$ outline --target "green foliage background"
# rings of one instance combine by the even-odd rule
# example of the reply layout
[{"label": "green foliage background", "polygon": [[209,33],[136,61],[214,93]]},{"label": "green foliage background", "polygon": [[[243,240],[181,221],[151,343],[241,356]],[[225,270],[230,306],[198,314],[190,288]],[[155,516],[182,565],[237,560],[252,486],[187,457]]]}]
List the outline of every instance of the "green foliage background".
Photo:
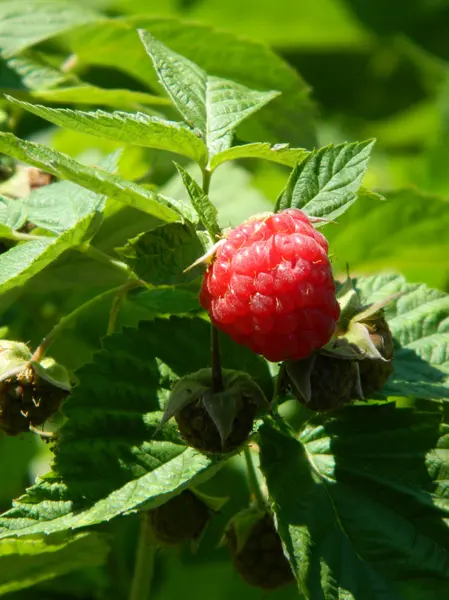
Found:
[{"label": "green foliage background", "polygon": [[[409,283],[423,283],[442,292],[449,292],[449,47],[449,1],[413,0],[405,10],[384,0],[370,3],[359,0],[257,0],[175,0],[158,2],[115,0],[70,1],[31,0],[21,13],[19,1],[0,1],[0,91],[24,102],[86,111],[95,109],[128,111],[179,119],[164,95],[135,30],[141,27],[212,74],[261,91],[277,90],[283,93],[237,129],[238,138],[249,142],[286,143],[299,149],[377,137],[358,201],[327,230],[335,273],[343,275],[348,263],[352,275],[403,273]],[[8,336],[37,344],[59,318],[96,295],[125,281],[121,273],[69,248],[95,236],[97,248],[108,253],[117,247],[145,273],[153,266],[139,262],[139,249],[147,249],[157,242],[170,249],[182,238],[188,250],[179,260],[179,273],[199,252],[183,226],[175,223],[164,241],[146,234],[130,249],[126,242],[159,222],[176,220],[173,209],[156,203],[155,193],[184,202],[189,199],[173,160],[195,175],[190,159],[202,160],[202,146],[177,125],[166,138],[166,152],[155,151],[137,123],[118,142],[108,139],[108,116],[104,116],[102,139],[65,127],[69,121],[48,124],[52,112],[26,111],[19,102],[12,104],[2,97],[0,101],[0,129],[64,153],[86,165],[100,165],[104,171],[96,187],[82,193],[70,181],[56,184],[53,215],[41,213],[40,191],[32,193],[26,211],[34,224],[65,236],[63,241],[34,242],[33,252],[49,265],[36,275],[33,261],[21,273],[20,284],[1,290],[0,305]],[[79,532],[65,551],[56,531],[45,541],[10,539],[0,555],[0,593],[12,598],[101,598],[125,595],[133,565],[137,531],[135,515],[98,526],[89,536]],[[224,549],[216,547],[225,522],[249,497],[241,459],[237,456],[203,486],[212,495],[227,496],[230,481],[236,490],[206,536],[195,558],[186,549],[158,554],[153,598],[183,598],[186,590],[194,590],[196,600],[233,597],[262,598],[261,593],[244,585],[233,571]],[[256,212],[272,209],[293,165],[302,157],[302,150],[276,149],[276,159],[266,144],[255,144],[247,156],[232,154],[216,169],[210,191],[222,226],[233,225]],[[159,283],[178,286],[128,296],[120,312],[118,326],[134,326],[142,319],[151,319],[167,338],[180,328],[164,318],[164,314],[195,315],[195,275],[181,281],[168,280],[166,265],[158,264]],[[31,435],[20,438],[0,437],[0,508],[5,511],[35,478],[48,470],[49,449]],[[108,299],[92,306],[52,349],[52,355],[73,370],[90,359],[107,327]],[[127,465],[133,477],[140,476],[139,464],[152,458],[143,444],[153,424],[135,424],[132,409],[129,416],[137,452]],[[424,350],[434,324],[418,288],[410,288],[410,312],[423,304],[418,341]],[[88,460],[90,442],[99,428],[94,419],[83,431],[71,430],[77,459]],[[60,560],[29,563],[10,585],[7,575],[17,555],[61,555]],[[399,588],[417,599],[441,598],[441,591],[419,578],[414,589]],[[81,174],[68,159],[58,172],[71,181],[90,179],[89,166]],[[247,368],[268,386],[270,379],[256,359],[245,356]],[[439,302],[438,327],[448,316],[443,294],[435,292],[434,303]],[[404,353],[410,333],[393,311]],[[107,219],[99,226],[88,213],[103,205]],[[423,442],[426,450],[438,447],[436,427]],[[111,491],[107,484],[88,491],[94,501]],[[1,283],[24,257],[17,256],[10,266],[2,264]],[[433,398],[434,388],[410,390],[410,396]],[[273,598],[297,598],[297,590],[289,588],[273,594]],[[367,295],[392,285],[387,275]],[[123,187],[123,179],[145,183],[145,192],[130,185]],[[401,390],[401,381],[393,380],[389,391],[393,396]],[[283,60],[247,40],[269,45]],[[50,150],[43,164],[50,172],[54,164]],[[167,432],[173,457],[181,450]],[[184,374],[184,364],[169,365],[175,374]],[[169,152],[185,142],[186,151],[180,155]],[[148,367],[147,377],[160,377],[156,368]],[[364,535],[361,523],[354,524],[354,535]],[[273,491],[285,493],[279,483],[273,480]],[[76,501],[76,484],[66,502]],[[200,463],[198,473],[215,466]],[[17,177],[13,182],[17,190],[24,183]],[[136,344],[128,330],[125,341]],[[379,191],[385,201],[365,189]],[[333,432],[320,432],[324,441]],[[271,161],[255,160],[269,154]],[[113,418],[102,427],[114,427]],[[70,554],[68,562],[58,550]],[[108,553],[104,536],[113,549]],[[149,331],[144,343],[151,345]],[[298,469],[307,467],[298,459]]]}]

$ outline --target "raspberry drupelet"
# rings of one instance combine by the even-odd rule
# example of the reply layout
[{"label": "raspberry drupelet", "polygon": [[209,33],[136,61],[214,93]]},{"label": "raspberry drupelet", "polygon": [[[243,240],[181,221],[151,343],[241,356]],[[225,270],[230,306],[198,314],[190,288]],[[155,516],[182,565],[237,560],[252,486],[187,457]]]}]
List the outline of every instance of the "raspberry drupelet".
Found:
[{"label": "raspberry drupelet", "polygon": [[335,294],[335,286],[328,257],[328,244],[324,236],[314,228],[306,215],[298,209],[292,208],[270,216],[244,222],[229,233],[225,242],[217,248],[215,258],[205,274],[200,297],[202,306],[208,311],[215,326],[225,332],[237,342],[247,346],[270,361],[297,360],[306,357],[329,341],[334,331],[339,315],[339,307]]}]

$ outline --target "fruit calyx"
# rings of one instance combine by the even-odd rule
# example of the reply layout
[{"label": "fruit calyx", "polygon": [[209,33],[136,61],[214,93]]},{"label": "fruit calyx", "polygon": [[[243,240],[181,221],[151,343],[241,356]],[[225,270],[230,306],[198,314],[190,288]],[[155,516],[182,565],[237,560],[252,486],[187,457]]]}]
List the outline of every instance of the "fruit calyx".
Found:
[{"label": "fruit calyx", "polygon": [[168,400],[160,426],[161,428],[170,418],[175,417],[182,435],[188,444],[195,448],[208,453],[224,453],[234,451],[246,441],[252,430],[255,416],[269,407],[262,391],[249,375],[244,372],[222,369],[223,391],[214,392],[213,376],[212,369],[206,368],[184,377],[175,384]]}]

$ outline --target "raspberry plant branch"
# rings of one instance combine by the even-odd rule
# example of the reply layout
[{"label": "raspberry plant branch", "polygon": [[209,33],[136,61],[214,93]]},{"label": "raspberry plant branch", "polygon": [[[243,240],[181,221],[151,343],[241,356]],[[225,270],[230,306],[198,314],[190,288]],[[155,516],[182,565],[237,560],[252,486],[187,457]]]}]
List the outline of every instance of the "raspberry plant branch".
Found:
[{"label": "raspberry plant branch", "polygon": [[137,277],[130,267],[125,263],[121,261],[114,259],[107,254],[103,252],[91,245],[92,244],[87,243],[87,244],[78,246],[77,249],[81,252],[89,256],[95,260],[104,264],[106,264],[121,271],[130,278],[137,279]]},{"label": "raspberry plant branch", "polygon": [[131,279],[128,283],[123,286],[117,293],[114,299],[111,307],[108,325],[107,330],[107,335],[111,335],[114,331],[116,322],[121,306],[129,291],[137,287],[146,286],[146,284],[144,281],[140,280]]},{"label": "raspberry plant branch", "polygon": [[[30,361],[36,362],[40,361],[45,355],[62,331],[72,324],[83,312],[89,309],[96,304],[111,296],[123,293],[123,290],[129,290],[130,282],[128,282],[123,285],[115,287],[95,296],[79,306],[69,314],[62,317],[58,323],[53,328],[36,349]],[[137,285],[144,285],[143,281],[133,281],[133,287]]]},{"label": "raspberry plant branch", "polygon": [[146,600],[150,597],[151,583],[153,577],[154,565],[156,550],[155,542],[152,530],[149,512],[143,512],[141,516],[139,539],[136,556],[135,567],[129,598],[129,600]]}]

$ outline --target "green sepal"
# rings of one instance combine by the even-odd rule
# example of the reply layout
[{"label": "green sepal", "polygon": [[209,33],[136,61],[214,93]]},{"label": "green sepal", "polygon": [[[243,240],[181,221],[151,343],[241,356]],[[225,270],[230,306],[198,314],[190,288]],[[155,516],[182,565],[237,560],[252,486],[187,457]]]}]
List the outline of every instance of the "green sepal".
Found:
[{"label": "green sepal", "polygon": [[223,444],[231,432],[234,421],[242,406],[243,400],[250,400],[257,405],[259,409],[268,408],[268,403],[261,389],[247,373],[226,369],[222,370],[223,390],[213,393],[213,376],[212,369],[204,368],[179,380],[175,385],[166,404],[163,417],[160,424],[160,428],[178,412],[191,403],[201,400],[204,408],[216,426]]},{"label": "green sepal", "polygon": [[39,362],[32,361],[30,365],[38,376],[52,385],[67,391],[70,391],[71,387],[69,375],[67,369],[63,366],[59,364],[51,357],[45,357]]},{"label": "green sepal", "polygon": [[0,381],[3,381],[21,372],[26,368],[30,361],[32,354],[27,345],[23,343],[10,340],[0,340]]},{"label": "green sepal", "polygon": [[225,533],[232,528],[234,529],[237,541],[236,553],[238,554],[244,547],[250,535],[255,524],[261,520],[267,512],[256,507],[250,507],[234,515],[227,525],[225,531]]},{"label": "green sepal", "polygon": [[312,393],[311,384],[311,373],[317,356],[313,353],[312,355],[304,359],[296,361],[287,361],[284,363],[286,372],[291,381],[292,384],[301,395],[307,405],[311,400]]}]

